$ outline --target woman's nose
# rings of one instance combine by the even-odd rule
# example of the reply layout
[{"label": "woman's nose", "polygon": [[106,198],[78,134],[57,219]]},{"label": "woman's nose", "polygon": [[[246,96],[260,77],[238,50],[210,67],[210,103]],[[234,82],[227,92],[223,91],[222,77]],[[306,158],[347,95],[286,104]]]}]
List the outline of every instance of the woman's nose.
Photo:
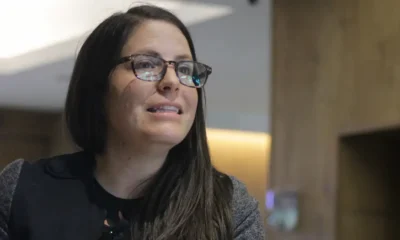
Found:
[{"label": "woman's nose", "polygon": [[158,86],[160,91],[170,91],[174,92],[180,89],[180,83],[173,65],[171,65],[173,64],[169,65],[166,71],[164,78],[160,81]]}]

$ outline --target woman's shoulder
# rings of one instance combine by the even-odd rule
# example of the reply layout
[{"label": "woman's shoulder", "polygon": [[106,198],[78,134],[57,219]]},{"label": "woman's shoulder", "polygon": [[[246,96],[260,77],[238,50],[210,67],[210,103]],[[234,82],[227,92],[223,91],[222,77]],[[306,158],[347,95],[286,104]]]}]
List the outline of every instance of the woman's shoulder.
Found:
[{"label": "woman's shoulder", "polygon": [[31,175],[33,170],[35,173],[34,169],[38,167],[42,162],[41,160],[34,164],[26,160],[21,158],[22,159],[17,159],[13,161],[6,165],[0,173],[0,192],[2,193],[0,196],[1,210],[3,212],[8,209],[11,205],[14,196],[17,189],[21,182],[21,178],[24,178],[23,175]]},{"label": "woman's shoulder", "polygon": [[250,194],[245,184],[237,178],[233,176],[229,176],[231,180],[233,188],[232,203],[234,229],[235,235],[235,239],[253,239],[257,240],[261,239],[265,239],[265,233],[263,221],[261,215],[259,208],[259,203],[255,197]]},{"label": "woman's shoulder", "polygon": [[[0,208],[8,208],[11,204],[12,199],[19,180],[20,175],[22,167],[25,161],[22,159],[17,159],[8,164],[0,173],[0,192],[2,193],[0,196]],[[2,209],[2,212],[6,210],[8,209]]]},{"label": "woman's shoulder", "polygon": [[11,207],[14,196],[19,180],[22,167],[24,163],[24,159],[18,159],[8,164],[0,173],[0,193],[1,191],[0,198],[0,238],[8,238],[8,220],[10,215]]},{"label": "woman's shoulder", "polygon": [[45,176],[49,175],[60,178],[74,178],[80,172],[75,169],[83,169],[84,164],[74,164],[83,161],[75,161],[77,160],[81,160],[79,156],[83,154],[79,153],[75,153],[73,154],[68,154],[42,158],[34,161],[30,161],[25,159],[17,159],[8,164],[0,173],[0,192],[2,192],[0,202],[3,203],[11,201],[14,194],[21,184],[30,182],[35,179],[45,178]]},{"label": "woman's shoulder", "polygon": [[26,172],[27,169],[31,169],[33,167],[38,167],[39,165],[43,165],[44,160],[48,160],[46,159],[42,159],[35,162],[32,162],[22,158],[21,158],[14,160],[7,164],[0,172],[0,186],[2,190],[6,188],[15,187],[15,186],[18,182],[22,173],[22,172]]},{"label": "woman's shoulder", "polygon": [[233,176],[229,176],[231,180],[233,188],[232,202],[232,206],[235,213],[239,214],[243,214],[244,210],[251,208],[258,208],[258,202],[249,192],[245,183],[238,179],[237,177]]},{"label": "woman's shoulder", "polygon": [[1,189],[5,189],[4,188],[9,186],[18,181],[19,176],[24,160],[22,159],[18,159],[13,161],[4,167],[2,171],[1,169],[0,176],[0,185]]}]

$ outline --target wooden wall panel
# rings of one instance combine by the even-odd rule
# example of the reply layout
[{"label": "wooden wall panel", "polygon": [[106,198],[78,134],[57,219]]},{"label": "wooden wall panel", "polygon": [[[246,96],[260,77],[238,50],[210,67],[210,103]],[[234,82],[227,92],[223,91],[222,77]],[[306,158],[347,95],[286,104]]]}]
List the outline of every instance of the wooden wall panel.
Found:
[{"label": "wooden wall panel", "polygon": [[301,194],[301,227],[294,233],[281,233],[268,228],[269,239],[283,239],[287,240],[298,239],[333,239],[335,214],[336,180],[335,176],[336,142],[334,137],[336,133],[338,117],[336,113],[338,88],[336,79],[341,66],[337,61],[340,55],[341,45],[333,33],[338,32],[339,27],[333,15],[331,6],[325,1],[307,1],[303,4],[298,1],[274,1],[273,58],[273,65],[272,100],[272,149],[269,188],[281,188],[297,189]]},{"label": "wooden wall panel", "polygon": [[23,158],[29,160],[33,160],[49,155],[49,147],[51,140],[53,126],[56,118],[54,114],[12,110],[6,109],[0,109],[0,169],[1,169],[10,162],[18,158]]},{"label": "wooden wall panel", "polygon": [[400,17],[396,9],[400,8],[400,2],[395,0],[368,0],[360,1],[352,0],[348,1],[342,0],[336,0],[336,14],[340,20],[341,26],[341,36],[343,47],[340,60],[343,70],[340,74],[340,87],[344,92],[341,104],[342,108],[340,112],[343,118],[340,131],[344,133],[358,130],[379,128],[398,124],[400,119],[400,99],[399,95],[400,89],[400,34],[399,30],[400,24]]},{"label": "wooden wall panel", "polygon": [[[273,4],[273,40],[272,129],[271,167],[269,177],[269,188],[295,188],[301,192],[301,209],[302,213],[298,230],[292,233],[284,233],[269,229],[269,239],[301,240],[315,239],[328,240],[339,239],[337,234],[338,206],[337,207],[339,172],[339,135],[360,132],[393,126],[400,122],[400,16],[396,11],[400,6],[400,2],[393,0],[308,0],[304,1],[276,0]],[[365,223],[358,226],[367,227],[374,221],[362,218]],[[341,164],[340,168],[350,168],[351,165]],[[354,219],[347,220],[349,227]]]}]

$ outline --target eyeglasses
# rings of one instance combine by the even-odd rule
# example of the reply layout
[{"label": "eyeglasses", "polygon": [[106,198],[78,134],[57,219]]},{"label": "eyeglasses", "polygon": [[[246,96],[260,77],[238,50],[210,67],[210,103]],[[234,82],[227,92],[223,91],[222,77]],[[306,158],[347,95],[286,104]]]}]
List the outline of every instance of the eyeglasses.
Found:
[{"label": "eyeglasses", "polygon": [[141,54],[137,54],[121,58],[117,63],[118,64],[129,62],[131,63],[131,67],[133,72],[138,79],[151,82],[154,81],[161,81],[165,76],[167,69],[168,65],[173,64],[175,69],[176,74],[181,84],[189,87],[196,88],[202,88],[205,84],[209,76],[212,72],[212,68],[204,64],[194,61],[185,60],[181,61],[167,61],[159,57],[150,55]]}]

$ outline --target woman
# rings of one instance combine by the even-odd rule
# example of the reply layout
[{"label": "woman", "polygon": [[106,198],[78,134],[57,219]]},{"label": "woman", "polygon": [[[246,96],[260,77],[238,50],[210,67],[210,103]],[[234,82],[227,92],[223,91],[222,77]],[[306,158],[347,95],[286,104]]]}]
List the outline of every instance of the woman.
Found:
[{"label": "woman", "polygon": [[174,15],[160,8],[144,5],[129,9],[126,13],[115,14],[103,21],[89,36],[83,45],[76,60],[67,97],[65,111],[67,127],[80,152],[42,159],[34,163],[18,160],[8,165],[1,174],[0,239],[22,239],[39,240],[69,239],[73,240],[104,239],[246,239],[254,240],[264,239],[264,232],[256,200],[249,195],[244,185],[235,178],[219,172],[212,166],[207,144],[203,108],[203,87],[211,73],[211,67],[197,61],[193,42],[186,27]]}]

